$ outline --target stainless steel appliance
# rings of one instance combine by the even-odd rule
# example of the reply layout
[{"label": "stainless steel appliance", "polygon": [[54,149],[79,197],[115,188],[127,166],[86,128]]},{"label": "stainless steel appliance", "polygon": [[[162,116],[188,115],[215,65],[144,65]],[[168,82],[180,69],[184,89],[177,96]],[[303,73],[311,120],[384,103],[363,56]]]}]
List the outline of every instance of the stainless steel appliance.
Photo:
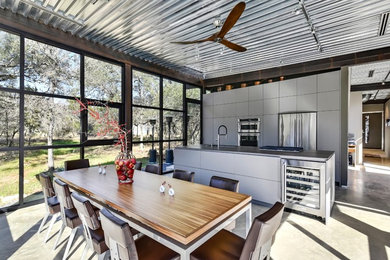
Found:
[{"label": "stainless steel appliance", "polygon": [[260,119],[258,118],[248,118],[244,119],[238,119],[238,146],[253,146],[258,147],[260,143]]},{"label": "stainless steel appliance", "polygon": [[317,130],[317,113],[313,112],[304,112],[300,113],[287,113],[279,114],[279,146],[301,147],[305,150],[316,150],[317,148],[316,140]]},{"label": "stainless steel appliance", "polygon": [[287,208],[315,215],[320,217],[325,220],[325,224],[330,216],[331,209],[334,202],[334,177],[332,173],[334,168],[334,156],[326,162],[319,162],[282,159],[282,178],[283,182],[282,189],[282,201],[284,201]]}]

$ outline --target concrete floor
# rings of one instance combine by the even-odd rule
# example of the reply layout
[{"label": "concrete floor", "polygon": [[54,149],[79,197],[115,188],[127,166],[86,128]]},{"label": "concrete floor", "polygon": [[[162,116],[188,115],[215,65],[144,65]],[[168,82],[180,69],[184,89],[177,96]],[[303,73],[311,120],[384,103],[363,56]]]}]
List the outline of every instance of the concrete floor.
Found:
[{"label": "concrete floor", "polygon": [[[277,233],[275,243],[272,248],[271,255],[272,259],[373,259],[377,260],[390,258],[390,171],[366,169],[362,168],[361,170],[349,170],[349,187],[336,189],[336,203],[333,209],[332,218],[326,226],[317,219],[294,213],[285,212],[281,226]],[[44,212],[43,203],[31,207],[20,209],[14,212],[0,215],[0,259],[61,259],[70,230],[65,230],[58,248],[53,252],[52,248],[60,225],[59,221],[54,225],[51,237],[47,244],[43,244],[44,233],[36,234],[38,228]],[[79,231],[71,251],[70,259],[80,259],[84,245],[84,240]],[[245,217],[240,217],[237,222],[237,228],[233,231],[243,237],[245,230]],[[263,213],[267,208],[253,204],[253,217]],[[90,258],[98,258],[89,252]]]}]

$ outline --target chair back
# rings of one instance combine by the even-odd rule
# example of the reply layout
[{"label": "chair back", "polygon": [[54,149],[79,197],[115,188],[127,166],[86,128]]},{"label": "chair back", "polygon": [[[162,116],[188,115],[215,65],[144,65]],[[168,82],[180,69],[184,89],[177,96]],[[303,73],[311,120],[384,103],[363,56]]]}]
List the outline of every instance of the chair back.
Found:
[{"label": "chair back", "polygon": [[105,237],[105,243],[109,247],[112,259],[131,259],[138,260],[138,256],[136,246],[131,232],[130,227],[126,222],[113,215],[110,211],[105,208],[100,210],[101,223]]},{"label": "chair back", "polygon": [[213,187],[227,190],[235,192],[238,192],[239,190],[239,181],[237,180],[226,178],[218,176],[212,176],[210,180],[210,182],[209,186]]},{"label": "chair back", "polygon": [[284,208],[284,204],[277,202],[269,210],[255,218],[253,222],[245,242],[243,249],[241,253],[240,260],[257,259],[262,259],[269,254],[274,237],[276,232],[280,225],[283,213]]},{"label": "chair back", "polygon": [[160,174],[159,166],[157,165],[152,164],[148,164],[147,166],[146,164],[145,171],[147,172],[156,174]]},{"label": "chair back", "polygon": [[55,192],[53,186],[52,180],[51,179],[48,175],[44,173],[40,173],[39,178],[45,198],[51,197],[55,196]]},{"label": "chair back", "polygon": [[54,188],[56,192],[57,196],[57,200],[58,199],[61,206],[62,207],[69,209],[75,208],[71,197],[71,193],[68,185],[59,179],[57,177],[54,181]]},{"label": "chair back", "polygon": [[101,227],[100,222],[96,213],[94,210],[90,201],[76,192],[73,192],[71,195],[73,202],[74,205],[84,225],[86,224],[90,229],[95,230],[99,229]]},{"label": "chair back", "polygon": [[183,170],[175,169],[172,177],[178,179],[190,182],[193,182],[194,180],[194,172],[188,171]]},{"label": "chair back", "polygon": [[73,170],[77,169],[86,168],[90,167],[89,160],[90,159],[77,159],[79,160],[75,160],[65,161],[64,165],[65,169],[65,171]]},{"label": "chair back", "polygon": [[135,166],[134,167],[135,170],[142,170],[142,162],[136,162]]}]

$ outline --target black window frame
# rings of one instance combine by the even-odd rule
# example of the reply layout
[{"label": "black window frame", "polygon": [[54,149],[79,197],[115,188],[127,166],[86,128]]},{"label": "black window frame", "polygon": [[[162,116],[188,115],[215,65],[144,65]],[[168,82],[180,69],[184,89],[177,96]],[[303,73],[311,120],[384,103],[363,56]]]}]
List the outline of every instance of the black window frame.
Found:
[{"label": "black window frame", "polygon": [[[133,149],[133,144],[150,143],[158,143],[159,147],[158,156],[158,163],[160,168],[160,172],[162,172],[164,159],[163,149],[164,143],[181,142],[184,146],[187,145],[187,125],[188,121],[187,116],[187,102],[199,104],[201,109],[200,124],[201,133],[200,138],[200,142],[201,144],[203,139],[202,130],[202,121],[203,108],[202,104],[203,100],[203,90],[202,86],[198,86],[194,84],[191,84],[185,81],[177,79],[167,76],[142,68],[135,66],[131,66],[131,93],[132,93],[133,77],[134,70],[135,71],[146,73],[159,78],[159,83],[160,87],[159,92],[159,105],[158,107],[133,104],[132,94],[131,96],[131,101],[130,112],[131,116],[130,123],[133,127],[133,107],[149,109],[155,109],[160,112],[159,121],[159,139],[152,141],[133,141],[133,134],[130,138],[131,145],[131,149]],[[183,98],[182,100],[183,104],[183,110],[164,108],[163,95],[164,97],[163,88],[163,83],[164,79],[174,81],[182,84]],[[163,132],[163,128],[164,118],[163,116],[165,111],[178,112],[182,113],[183,121],[183,131],[181,139],[174,139],[168,140],[164,139]],[[191,85],[200,89],[200,100],[194,99],[186,98],[186,93],[187,85]]]}]

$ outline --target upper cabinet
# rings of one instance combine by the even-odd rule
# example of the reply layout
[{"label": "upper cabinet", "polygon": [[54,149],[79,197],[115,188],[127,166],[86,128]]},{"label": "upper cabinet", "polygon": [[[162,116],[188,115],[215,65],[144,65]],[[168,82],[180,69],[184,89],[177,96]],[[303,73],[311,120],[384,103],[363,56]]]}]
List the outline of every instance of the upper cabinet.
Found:
[{"label": "upper cabinet", "polygon": [[313,76],[302,77],[297,79],[297,95],[303,95],[308,94],[317,93],[317,75],[311,75]]}]

